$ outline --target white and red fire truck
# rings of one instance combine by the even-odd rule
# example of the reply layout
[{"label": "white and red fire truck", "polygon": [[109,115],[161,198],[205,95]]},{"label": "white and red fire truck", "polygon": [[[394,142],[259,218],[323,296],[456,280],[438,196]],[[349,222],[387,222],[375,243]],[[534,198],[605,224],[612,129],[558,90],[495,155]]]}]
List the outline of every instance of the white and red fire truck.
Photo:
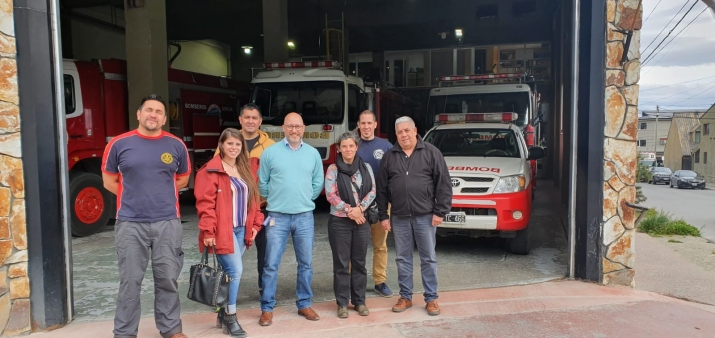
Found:
[{"label": "white and red fire truck", "polygon": [[420,104],[401,94],[395,89],[387,88],[383,85],[367,84],[360,77],[345,75],[337,61],[313,61],[304,62],[266,63],[265,69],[257,73],[252,81],[251,101],[260,106],[263,117],[262,129],[276,142],[284,138],[282,127],[284,116],[291,112],[296,112],[301,115],[306,126],[303,137],[304,141],[317,149],[323,160],[324,168],[335,162],[337,155],[336,140],[342,133],[356,129],[360,112],[368,108],[377,114],[378,121],[378,136],[394,140],[394,120],[401,116],[410,116],[421,111]]},{"label": "white and red fire truck", "polygon": [[529,162],[543,157],[544,151],[539,147],[528,147],[518,123],[520,116],[516,113],[503,113],[472,113],[440,114],[436,116],[437,125],[426,134],[424,141],[433,144],[442,152],[449,170],[453,192],[452,209],[436,232],[441,236],[462,235],[473,237],[492,236],[506,238],[510,238],[510,251],[516,254],[529,254],[529,226],[535,177],[532,173]]},{"label": "white and red fire truck", "polygon": [[[441,114],[494,113],[508,112],[517,114],[517,118],[513,122],[523,133],[528,146],[541,145],[535,140],[540,140],[540,124],[536,123],[536,129],[533,123],[538,114],[539,108],[539,95],[534,84],[526,74],[518,73],[500,73],[494,74],[458,75],[439,77],[439,87],[431,89],[426,118],[432,119]],[[537,166],[536,161],[531,161],[531,172],[535,177]],[[437,123],[437,120],[427,121]]]},{"label": "white and red fire truck", "polygon": [[[111,138],[129,130],[129,119],[139,103],[127,103],[126,62],[122,60],[108,59],[91,62],[66,60],[63,64],[64,75],[65,113],[68,142],[69,186],[72,234],[78,236],[85,236],[97,232],[105,226],[116,210],[114,198],[103,186],[100,167],[104,148]],[[238,125],[236,113],[239,102],[247,102],[248,86],[224,78],[173,69],[168,70],[169,92],[167,112],[171,132],[184,141],[188,147],[194,171],[212,156],[217,144],[220,133],[226,127]]]}]

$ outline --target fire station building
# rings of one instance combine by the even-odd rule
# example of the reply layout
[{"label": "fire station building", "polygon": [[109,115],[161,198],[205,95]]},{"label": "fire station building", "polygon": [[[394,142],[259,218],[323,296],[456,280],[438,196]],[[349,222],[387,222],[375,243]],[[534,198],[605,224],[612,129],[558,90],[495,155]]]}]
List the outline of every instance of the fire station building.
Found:
[{"label": "fire station building", "polygon": [[[307,16],[287,0],[233,1],[225,11],[208,1],[158,0],[0,0],[0,336],[10,336],[60,327],[73,320],[73,268],[71,210],[76,207],[68,194],[69,180],[67,142],[76,136],[66,134],[65,116],[67,83],[63,79],[63,59],[83,57],[99,50],[121,49],[126,63],[127,109],[128,128],[136,128],[135,106],[148,92],[170,97],[168,81],[172,41],[210,39],[201,29],[213,29],[224,34],[232,52],[229,79],[250,82],[253,69],[265,62],[282,62],[296,59],[286,41],[322,41],[311,55],[322,54],[328,21],[344,13],[343,27],[330,28],[343,32],[343,61],[359,74],[361,70],[360,54],[371,56],[366,62],[384,71],[383,78],[405,86],[426,87],[442,65],[439,53],[430,50],[438,48],[451,50],[444,59],[454,63],[446,72],[477,73],[479,66],[460,67],[460,60],[484,58],[483,64],[509,68],[505,55],[488,47],[482,55],[465,46],[524,43],[536,39],[549,42],[551,89],[547,98],[552,109],[547,130],[550,155],[543,165],[554,185],[555,200],[568,244],[568,271],[563,277],[632,287],[635,279],[634,210],[627,205],[634,202],[636,193],[638,84],[640,68],[640,32],[643,11],[638,0],[546,0],[494,2],[450,0],[433,11],[419,1],[410,3],[369,1],[358,2],[306,0],[303,7],[315,9]],[[90,45],[77,38],[83,28],[74,19],[120,32],[125,42],[120,46],[99,38]],[[385,51],[419,50],[427,56],[421,71],[395,70],[405,65]],[[93,6],[107,6],[112,14],[105,19],[90,17],[80,9]],[[240,43],[243,35],[251,37],[245,46]],[[460,27],[458,40],[452,35],[456,26]],[[252,54],[252,60],[242,60],[238,56]],[[224,13],[239,13],[235,20]],[[453,25],[443,25],[453,17]],[[531,37],[539,30],[542,37]],[[357,61],[347,60],[354,53]]]}]

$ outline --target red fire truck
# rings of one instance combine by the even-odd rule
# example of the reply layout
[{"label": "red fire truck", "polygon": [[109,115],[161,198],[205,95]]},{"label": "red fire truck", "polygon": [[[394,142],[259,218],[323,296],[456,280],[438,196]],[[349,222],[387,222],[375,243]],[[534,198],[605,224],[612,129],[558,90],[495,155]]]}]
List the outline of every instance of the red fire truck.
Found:
[{"label": "red fire truck", "polygon": [[[369,107],[376,115],[378,124],[376,131],[376,136],[387,139],[394,144],[396,143],[396,137],[394,124],[396,119],[403,116],[409,116],[420,126],[418,121],[422,120],[423,111],[422,106],[419,102],[408,96],[401,93],[399,89],[384,82],[376,83],[366,82],[365,85],[366,92],[368,93]],[[427,131],[423,129],[418,131],[422,136]]]},{"label": "red fire truck", "polygon": [[[539,124],[534,127],[534,121],[539,113],[539,94],[536,87],[536,80],[522,73],[500,73],[496,74],[454,75],[439,78],[439,87],[431,90],[426,117],[429,122],[438,123],[435,117],[442,114],[517,113],[517,119],[513,122],[523,133],[527,146],[543,145],[536,140],[541,140]],[[532,176],[536,177],[537,165],[536,160],[530,160]]]},{"label": "red fire truck", "polygon": [[[136,109],[135,103],[127,103],[126,62],[122,60],[108,59],[89,62],[67,60],[63,62],[64,78],[65,112],[68,141],[69,186],[72,234],[76,236],[85,236],[95,233],[105,226],[116,210],[114,196],[104,188],[100,170],[102,154],[107,143],[111,138],[129,130],[129,118]],[[167,110],[170,131],[185,142],[189,151],[194,172],[213,155],[220,133],[225,127],[238,127],[237,110],[240,102],[247,102],[248,88],[246,84],[241,84],[225,78],[173,69],[168,69],[169,91]],[[190,186],[194,183],[191,177]]]}]

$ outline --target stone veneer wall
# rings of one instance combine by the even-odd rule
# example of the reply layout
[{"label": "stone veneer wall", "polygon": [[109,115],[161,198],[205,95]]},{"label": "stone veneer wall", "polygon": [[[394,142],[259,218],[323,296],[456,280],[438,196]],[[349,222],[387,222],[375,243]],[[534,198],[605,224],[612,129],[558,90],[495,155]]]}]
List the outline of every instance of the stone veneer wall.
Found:
[{"label": "stone veneer wall", "polygon": [[19,101],[17,79],[16,50],[12,0],[0,0],[0,336],[11,336],[30,331],[30,293],[27,263],[27,250],[23,170],[21,151]]},{"label": "stone veneer wall", "polygon": [[[603,284],[634,286],[635,234],[634,224],[636,211],[626,206],[626,202],[634,203],[636,194],[635,188],[637,167],[637,123],[640,64],[640,30],[642,23],[642,7],[637,0],[607,0],[607,39],[605,103],[606,107],[604,137],[603,234],[602,232],[604,256],[602,260]],[[621,57],[624,52],[626,36],[615,30],[634,30],[628,54],[628,61],[621,65]]]}]

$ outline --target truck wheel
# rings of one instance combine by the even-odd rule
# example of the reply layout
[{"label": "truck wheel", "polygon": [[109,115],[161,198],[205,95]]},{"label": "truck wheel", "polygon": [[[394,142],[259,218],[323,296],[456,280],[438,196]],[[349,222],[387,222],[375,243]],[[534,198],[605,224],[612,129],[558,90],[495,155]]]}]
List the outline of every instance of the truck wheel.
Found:
[{"label": "truck wheel", "polygon": [[529,239],[529,232],[530,226],[527,226],[525,229],[517,231],[515,237],[509,240],[509,251],[514,254],[521,255],[526,255],[530,252],[529,244],[530,240]]},{"label": "truck wheel", "polygon": [[101,177],[97,175],[89,173],[81,173],[71,177],[69,186],[70,192],[71,225],[72,235],[82,237],[96,233],[106,226],[111,215],[111,195],[103,186],[103,182]]}]

